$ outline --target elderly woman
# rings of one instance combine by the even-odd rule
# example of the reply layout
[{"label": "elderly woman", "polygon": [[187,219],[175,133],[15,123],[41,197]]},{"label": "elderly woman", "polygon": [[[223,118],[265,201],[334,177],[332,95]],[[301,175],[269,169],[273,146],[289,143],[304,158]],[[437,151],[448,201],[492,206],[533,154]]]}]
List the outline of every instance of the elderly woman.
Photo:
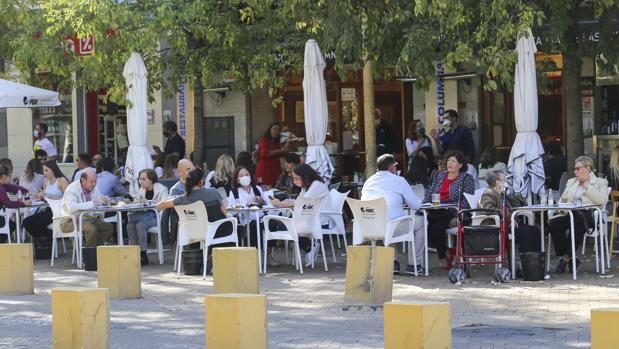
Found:
[{"label": "elderly woman", "polygon": [[[496,170],[486,173],[485,177],[489,187],[485,189],[480,199],[479,207],[485,209],[494,209],[502,212],[504,201],[509,210],[516,207],[523,206],[527,202],[519,193],[515,193],[505,190],[506,197],[504,197],[504,186],[506,182],[506,176],[502,170]],[[519,241],[519,251],[520,253],[541,251],[541,233],[538,227],[517,222],[515,229],[516,236]],[[486,219],[480,224],[494,224],[493,219]]]},{"label": "elderly woman", "polygon": [[[593,171],[594,163],[592,159],[586,156],[580,156],[575,161],[574,170],[575,178],[568,180],[565,190],[559,200],[560,203],[570,203],[578,205],[591,205],[604,206],[608,200],[608,183],[606,179],[596,177]],[[556,254],[560,258],[556,270],[557,273],[563,273],[567,267],[571,268],[571,244],[569,231],[570,227],[570,219],[568,215],[564,214],[560,214],[550,219],[550,231]],[[576,250],[582,241],[584,234],[588,228],[593,227],[593,217],[591,211],[587,210],[578,210],[574,212],[574,230],[575,244]],[[582,263],[578,258],[576,261],[576,269]]]},{"label": "elderly woman", "polygon": [[[432,194],[439,194],[441,203],[444,204],[453,204],[464,209],[469,209],[467,201],[463,199],[463,193],[474,194],[475,186],[473,177],[466,173],[467,169],[467,160],[465,155],[461,151],[453,150],[447,152],[444,157],[446,161],[446,171],[440,172],[436,174],[431,185],[427,190],[425,194],[424,203],[430,203],[432,200]],[[432,210],[428,216],[428,239],[437,250],[440,264],[444,269],[451,269],[450,262],[446,259],[447,245],[447,241],[446,230],[457,225],[456,209],[447,209],[443,210]]]}]

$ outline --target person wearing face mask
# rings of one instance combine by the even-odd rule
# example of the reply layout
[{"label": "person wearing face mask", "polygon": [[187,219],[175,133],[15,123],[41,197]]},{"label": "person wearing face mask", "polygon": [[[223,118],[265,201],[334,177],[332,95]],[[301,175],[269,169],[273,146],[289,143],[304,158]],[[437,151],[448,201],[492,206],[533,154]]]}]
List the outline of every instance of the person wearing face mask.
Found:
[{"label": "person wearing face mask", "polygon": [[58,156],[57,151],[55,146],[46,136],[48,129],[47,124],[43,123],[38,123],[33,131],[33,137],[35,138],[34,147],[34,151],[41,149],[45,151],[47,155],[47,160],[56,160]]},{"label": "person wearing face mask", "polygon": [[[171,154],[176,153],[182,160],[185,156],[185,142],[183,138],[177,133],[177,126],[175,122],[171,121],[165,121],[162,127],[162,131],[163,135],[166,139],[163,153],[167,154]],[[162,152],[158,146],[154,145],[153,148],[158,154]]]},{"label": "person wearing face mask", "polygon": [[376,155],[379,156],[388,153],[393,153],[397,151],[397,146],[392,130],[390,126],[383,118],[382,112],[380,108],[375,108],[374,115],[375,115],[376,137]]},{"label": "person wearing face mask", "polygon": [[454,110],[445,110],[446,119],[442,126],[449,128],[449,131],[439,137],[438,133],[435,129],[430,132],[431,136],[435,139],[436,144],[441,154],[451,150],[457,150],[462,152],[472,161],[475,157],[476,153],[475,150],[475,146],[471,130],[467,127],[459,124],[459,114]]},{"label": "person wearing face mask", "polygon": [[[408,135],[405,141],[408,158],[408,174],[409,182],[416,184],[422,184],[427,187],[428,178],[428,174],[414,176],[414,174],[419,174],[427,171],[428,163],[432,163],[435,159],[427,159],[426,154],[429,154],[426,152],[422,152],[422,148],[427,148],[432,149],[432,144],[429,138],[425,134],[425,130],[423,127],[423,123],[419,120],[413,120],[409,126]],[[422,171],[416,171],[420,168],[423,168]]]}]

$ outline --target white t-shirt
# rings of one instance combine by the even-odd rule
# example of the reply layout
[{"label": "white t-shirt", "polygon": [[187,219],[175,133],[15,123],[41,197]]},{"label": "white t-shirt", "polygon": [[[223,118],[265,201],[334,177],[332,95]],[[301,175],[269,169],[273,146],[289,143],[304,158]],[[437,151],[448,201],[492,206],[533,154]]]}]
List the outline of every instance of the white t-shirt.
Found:
[{"label": "white t-shirt", "polygon": [[41,139],[37,139],[34,144],[34,150],[42,149],[46,152],[48,157],[50,157],[57,156],[57,152],[56,148],[52,142],[46,137]]},{"label": "white t-shirt", "polygon": [[[408,156],[411,157],[413,152],[417,147],[420,141],[416,140],[411,140],[411,139],[407,137],[405,141]],[[424,140],[421,146],[422,147],[430,147],[432,146],[428,139],[429,138],[424,138]]]},{"label": "white t-shirt", "polygon": [[418,210],[421,206],[421,201],[414,193],[411,187],[405,179],[388,171],[379,171],[365,181],[362,191],[361,200],[371,200],[381,198],[385,199],[387,206],[388,218],[391,220],[404,216],[405,214],[403,206],[405,202],[411,209]]}]

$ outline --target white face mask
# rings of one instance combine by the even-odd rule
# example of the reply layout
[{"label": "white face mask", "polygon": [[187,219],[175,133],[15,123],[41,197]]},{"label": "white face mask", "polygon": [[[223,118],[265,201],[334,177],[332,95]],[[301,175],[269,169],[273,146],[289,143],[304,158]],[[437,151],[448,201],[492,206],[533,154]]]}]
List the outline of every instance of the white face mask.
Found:
[{"label": "white face mask", "polygon": [[34,130],[33,132],[33,136],[36,138],[40,137],[39,136],[39,132],[38,130]]},{"label": "white face mask", "polygon": [[376,118],[374,121],[375,126],[378,126],[380,124],[381,120],[380,118]]},{"label": "white face mask", "polygon": [[250,176],[243,176],[239,178],[239,182],[241,185],[242,186],[249,186],[251,182],[251,180]]}]

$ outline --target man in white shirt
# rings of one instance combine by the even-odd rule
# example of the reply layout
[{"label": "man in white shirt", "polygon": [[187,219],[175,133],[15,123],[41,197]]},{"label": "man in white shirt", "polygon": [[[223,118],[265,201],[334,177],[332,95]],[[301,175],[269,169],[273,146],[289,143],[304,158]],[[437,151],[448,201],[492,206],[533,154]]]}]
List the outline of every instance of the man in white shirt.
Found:
[{"label": "man in white shirt", "polygon": [[[97,178],[95,169],[87,168],[82,171],[79,180],[71,183],[66,189],[62,199],[61,210],[62,215],[77,215],[80,210],[93,208],[98,205],[108,204],[109,200],[108,198],[100,194],[96,186]],[[112,236],[114,229],[112,224],[103,221],[101,217],[89,214],[85,214],[83,218],[82,233],[84,237],[84,247],[91,247],[103,245],[106,240]],[[71,219],[66,219],[60,222],[60,229],[64,232],[69,232],[73,231],[73,223]]]},{"label": "man in white shirt", "polygon": [[[421,206],[422,202],[414,193],[408,183],[403,177],[396,175],[397,171],[397,163],[393,155],[389,154],[383,154],[377,160],[377,173],[368,178],[364,184],[361,197],[362,200],[371,200],[379,198],[385,198],[387,206],[388,219],[391,220],[404,216],[406,214],[404,210],[404,202],[410,208],[417,211]],[[417,270],[418,274],[426,273],[421,265],[424,245],[423,217],[415,217],[414,223],[415,249],[417,264]],[[408,248],[408,265],[405,272],[408,274],[415,274],[412,249]],[[398,236],[406,233],[409,227],[409,223],[403,222],[396,227],[394,235]],[[394,273],[400,273],[400,267],[396,255],[396,260],[394,263]]]},{"label": "man in white shirt", "polygon": [[34,144],[34,151],[40,149],[44,150],[47,154],[47,161],[56,160],[58,156],[57,151],[55,146],[46,136],[48,128],[47,124],[40,123],[35,126],[34,132],[33,130],[33,135],[36,140]]}]

